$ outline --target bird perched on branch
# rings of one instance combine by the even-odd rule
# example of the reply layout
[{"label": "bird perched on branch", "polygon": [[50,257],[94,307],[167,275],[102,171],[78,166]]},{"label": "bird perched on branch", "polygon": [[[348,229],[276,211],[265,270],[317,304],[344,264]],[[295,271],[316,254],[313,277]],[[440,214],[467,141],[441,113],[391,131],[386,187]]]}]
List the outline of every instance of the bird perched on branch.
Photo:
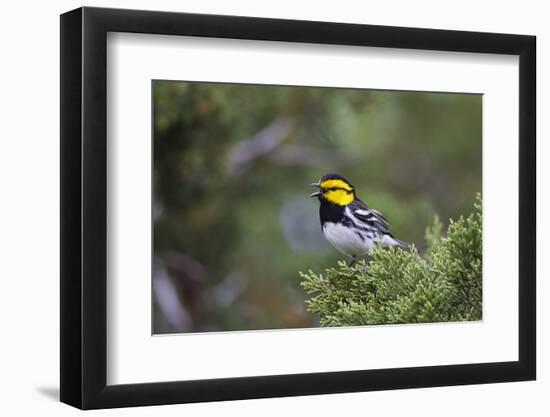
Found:
[{"label": "bird perched on branch", "polygon": [[318,182],[311,185],[319,189],[309,197],[318,197],[320,204],[320,219],[323,233],[326,239],[339,251],[351,258],[350,266],[354,264],[358,257],[364,256],[375,247],[378,241],[382,246],[397,246],[403,248],[408,248],[407,244],[393,237],[389,230],[389,223],[380,212],[369,207],[356,196],[354,186],[340,175],[332,173],[323,176]]}]

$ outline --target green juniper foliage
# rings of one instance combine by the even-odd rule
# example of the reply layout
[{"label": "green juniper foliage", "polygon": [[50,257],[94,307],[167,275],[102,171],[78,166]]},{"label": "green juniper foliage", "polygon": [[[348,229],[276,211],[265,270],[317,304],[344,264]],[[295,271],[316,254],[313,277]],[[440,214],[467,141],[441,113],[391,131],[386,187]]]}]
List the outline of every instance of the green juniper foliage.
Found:
[{"label": "green juniper foliage", "polygon": [[426,252],[423,258],[414,246],[407,250],[394,247],[386,248],[378,247],[371,252],[369,261],[360,261],[350,267],[344,261],[320,274],[310,271],[306,273],[300,272],[304,289],[312,296],[307,302],[309,312],[320,314],[320,323],[324,326],[340,326],[461,321],[481,320],[482,316],[482,218],[481,195],[477,194],[475,211],[466,218],[461,217],[456,221],[450,220],[446,235],[442,236],[443,226],[436,215],[432,226],[426,229]]}]

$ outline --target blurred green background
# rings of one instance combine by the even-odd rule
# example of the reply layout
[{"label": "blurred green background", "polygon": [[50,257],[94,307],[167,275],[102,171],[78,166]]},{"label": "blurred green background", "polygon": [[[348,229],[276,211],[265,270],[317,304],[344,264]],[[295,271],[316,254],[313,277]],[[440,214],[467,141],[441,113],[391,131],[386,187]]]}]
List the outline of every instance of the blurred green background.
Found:
[{"label": "blurred green background", "polygon": [[307,197],[311,191],[309,184],[329,172],[340,173],[354,184],[359,197],[370,206],[383,212],[390,222],[394,236],[423,248],[425,228],[437,213],[444,221],[470,212],[475,193],[482,190],[482,95],[186,82],[153,81],[154,142],[153,205],[154,237],[153,300],[153,333],[165,333],[311,327],[318,325],[318,318],[306,311],[298,270],[312,270],[319,272],[343,257],[323,239],[319,222],[318,201]]}]

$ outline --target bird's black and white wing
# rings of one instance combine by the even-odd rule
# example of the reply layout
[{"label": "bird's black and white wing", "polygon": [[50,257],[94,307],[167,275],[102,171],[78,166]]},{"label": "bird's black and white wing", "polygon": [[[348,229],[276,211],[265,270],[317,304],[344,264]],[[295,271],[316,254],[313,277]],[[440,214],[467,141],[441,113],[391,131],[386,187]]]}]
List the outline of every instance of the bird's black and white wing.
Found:
[{"label": "bird's black and white wing", "polygon": [[391,246],[395,245],[405,249],[409,247],[408,244],[394,237],[389,230],[390,225],[386,218],[378,211],[368,207],[365,203],[357,199],[348,206],[351,213],[355,218],[355,219],[376,230],[379,235],[380,242],[385,246]]},{"label": "bird's black and white wing", "polygon": [[390,234],[389,228],[390,226],[389,222],[386,219],[379,211],[369,208],[365,203],[360,200],[356,199],[348,207],[354,217],[369,226],[375,228],[379,232],[383,234]]}]

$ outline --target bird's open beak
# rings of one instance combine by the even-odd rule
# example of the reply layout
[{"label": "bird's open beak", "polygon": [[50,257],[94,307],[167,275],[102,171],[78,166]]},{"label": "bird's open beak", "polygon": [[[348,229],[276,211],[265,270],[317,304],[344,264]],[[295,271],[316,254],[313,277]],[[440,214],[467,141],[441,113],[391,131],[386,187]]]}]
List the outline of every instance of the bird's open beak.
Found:
[{"label": "bird's open beak", "polygon": [[[316,197],[323,194],[322,193],[321,191],[317,191],[309,195],[309,197]],[[310,184],[313,188],[314,187],[320,188],[320,184],[318,183],[312,183]]]}]

